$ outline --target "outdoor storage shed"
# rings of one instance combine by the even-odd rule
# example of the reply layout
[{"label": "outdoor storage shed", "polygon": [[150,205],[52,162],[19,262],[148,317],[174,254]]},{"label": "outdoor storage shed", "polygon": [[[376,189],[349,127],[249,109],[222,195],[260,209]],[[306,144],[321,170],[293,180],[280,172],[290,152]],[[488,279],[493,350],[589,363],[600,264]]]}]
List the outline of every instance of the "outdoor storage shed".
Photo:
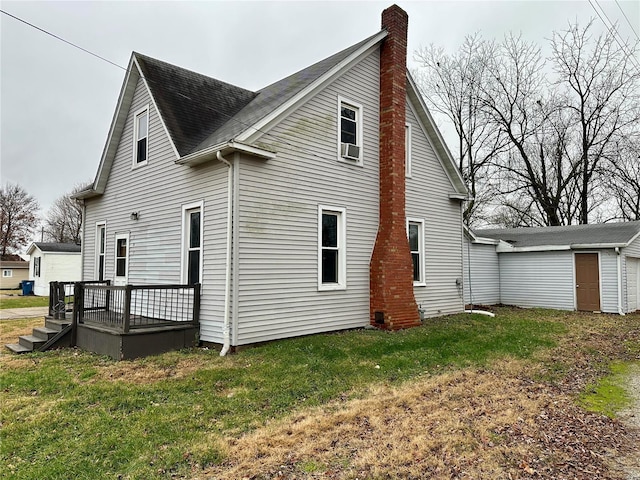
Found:
[{"label": "outdoor storage shed", "polygon": [[49,295],[49,282],[54,281],[72,282],[81,280],[81,249],[80,245],[69,243],[54,243],[34,242],[29,247],[27,252],[30,256],[30,279],[34,281],[34,294],[40,296],[45,296]]},{"label": "outdoor storage shed", "polygon": [[[571,310],[594,311],[623,314],[640,309],[640,221],[629,222],[551,227],[475,230],[470,236],[470,260],[467,252],[465,299],[466,303],[498,303],[528,307],[541,307]],[[482,294],[488,283],[499,286],[499,302]],[[488,277],[486,268],[478,264],[483,257],[485,262],[497,260],[498,268]],[[492,260],[490,250],[493,241],[495,256]]]}]

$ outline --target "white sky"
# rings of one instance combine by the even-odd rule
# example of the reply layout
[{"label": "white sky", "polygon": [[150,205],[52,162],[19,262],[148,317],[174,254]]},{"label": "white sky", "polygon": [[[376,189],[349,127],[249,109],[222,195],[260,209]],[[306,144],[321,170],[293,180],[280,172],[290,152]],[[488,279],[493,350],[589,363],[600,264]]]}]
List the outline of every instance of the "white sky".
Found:
[{"label": "white sky", "polygon": [[[380,13],[393,2],[266,2],[133,2],[36,2],[3,0],[0,8],[126,68],[132,50],[255,91],[367,37],[380,30]],[[93,179],[102,153],[124,75],[124,71],[2,14],[0,20],[0,181],[18,183],[39,200],[43,215],[54,200],[77,184]],[[620,0],[575,1],[400,1],[396,2],[409,13],[409,58],[417,48],[433,43],[453,53],[465,35],[480,31],[485,38],[500,38],[511,29],[546,49],[546,38],[577,20],[582,26],[595,17],[598,28],[604,28],[593,7],[600,6],[612,22],[618,22],[623,38],[636,38],[623,12],[640,35],[640,2]]]}]

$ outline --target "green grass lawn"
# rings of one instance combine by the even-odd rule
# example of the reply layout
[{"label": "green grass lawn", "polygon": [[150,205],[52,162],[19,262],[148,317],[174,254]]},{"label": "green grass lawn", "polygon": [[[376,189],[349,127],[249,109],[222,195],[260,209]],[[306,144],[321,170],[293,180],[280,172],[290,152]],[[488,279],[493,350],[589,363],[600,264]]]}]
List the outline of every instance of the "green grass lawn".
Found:
[{"label": "green grass lawn", "polygon": [[223,460],[225,452],[220,446],[223,439],[259,428],[267,422],[312,406],[323,405],[335,399],[361,397],[379,384],[399,384],[426,375],[472,366],[484,366],[502,358],[530,359],[551,348],[565,335],[568,327],[561,314],[546,311],[505,309],[495,318],[478,315],[457,315],[430,320],[422,327],[392,333],[375,330],[359,330],[279,341],[221,358],[216,351],[201,349],[186,350],[129,362],[116,363],[110,359],[70,349],[6,358],[0,376],[1,425],[0,477],[16,479],[121,478],[142,479],[167,478],[173,475],[189,477],[189,472]]},{"label": "green grass lawn", "polygon": [[14,295],[7,298],[0,298],[0,309],[19,308],[32,307],[49,306],[49,296],[30,296]]}]

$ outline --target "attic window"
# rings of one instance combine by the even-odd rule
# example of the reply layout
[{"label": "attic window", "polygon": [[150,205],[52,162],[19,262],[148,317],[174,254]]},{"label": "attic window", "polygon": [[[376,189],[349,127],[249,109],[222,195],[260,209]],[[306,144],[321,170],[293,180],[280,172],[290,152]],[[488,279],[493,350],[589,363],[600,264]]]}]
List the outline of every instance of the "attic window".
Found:
[{"label": "attic window", "polygon": [[148,157],[148,139],[149,115],[148,106],[147,106],[135,113],[134,132],[134,167],[146,164]]},{"label": "attic window", "polygon": [[338,127],[339,149],[338,155],[341,160],[359,165],[362,165],[362,107],[356,103],[338,97],[339,117]]}]

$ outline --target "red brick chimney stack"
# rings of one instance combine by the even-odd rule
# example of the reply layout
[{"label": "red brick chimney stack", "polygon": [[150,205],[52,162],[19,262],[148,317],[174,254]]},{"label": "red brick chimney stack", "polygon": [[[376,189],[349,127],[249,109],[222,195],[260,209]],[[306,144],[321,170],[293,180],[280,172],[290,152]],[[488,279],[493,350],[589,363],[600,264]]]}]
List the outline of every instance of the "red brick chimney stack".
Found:
[{"label": "red brick chimney stack", "polygon": [[382,12],[382,28],[387,30],[388,35],[383,41],[380,54],[380,197],[379,228],[370,265],[370,292],[371,324],[386,329],[397,329],[420,325],[419,316],[413,290],[413,267],[406,230],[405,195],[405,140],[406,74],[408,16],[399,6],[393,5]]}]

